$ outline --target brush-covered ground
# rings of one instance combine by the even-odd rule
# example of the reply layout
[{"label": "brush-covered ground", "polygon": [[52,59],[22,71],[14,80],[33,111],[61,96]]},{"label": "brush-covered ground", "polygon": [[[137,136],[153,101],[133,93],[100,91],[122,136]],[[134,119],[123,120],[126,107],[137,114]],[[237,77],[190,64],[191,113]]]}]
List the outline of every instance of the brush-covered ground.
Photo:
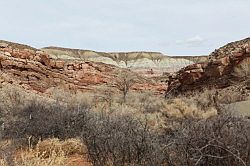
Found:
[{"label": "brush-covered ground", "polygon": [[[10,85],[0,88],[1,138],[0,165],[46,166],[77,165],[205,165],[250,165],[250,121],[236,112],[233,105],[224,104],[224,98],[229,94],[222,94],[218,97],[215,90],[204,90],[198,93],[166,99],[161,95],[156,95],[148,91],[143,92],[129,91],[125,99],[122,93],[114,93],[106,89],[96,93],[67,91],[59,89],[55,89],[51,97],[49,98],[25,91],[24,89]],[[238,96],[231,93],[232,98]]]},{"label": "brush-covered ground", "polygon": [[[196,64],[188,66],[176,74],[168,76],[163,75],[156,77],[145,78],[128,70],[122,69],[108,64],[80,61],[74,61],[79,56],[87,56],[89,51],[54,48],[46,48],[49,54],[55,54],[54,59],[31,47],[12,43],[2,44],[1,61],[0,99],[0,166],[60,166],[64,165],[123,166],[136,165],[151,166],[159,165],[174,166],[208,166],[246,166],[250,165],[250,123],[249,119],[250,67],[249,59],[250,53],[250,48],[244,46],[249,42],[249,38],[238,42],[229,44],[214,52],[209,61],[198,58]],[[118,64],[122,60],[127,67],[127,59],[118,59],[129,55],[122,53],[111,53],[107,55],[95,55],[98,57],[116,59]],[[129,54],[131,58],[135,57],[150,58],[149,53],[134,52]],[[61,56],[70,56],[73,61],[59,61]],[[238,47],[242,50],[231,54],[233,50],[238,50]],[[172,93],[171,86],[178,94]],[[157,62],[158,53],[156,57],[153,61]],[[167,86],[159,86],[160,82]],[[217,56],[221,59],[212,59]],[[230,53],[226,58],[228,49]],[[118,74],[115,69],[120,69]],[[67,88],[66,84],[73,88]]]}]

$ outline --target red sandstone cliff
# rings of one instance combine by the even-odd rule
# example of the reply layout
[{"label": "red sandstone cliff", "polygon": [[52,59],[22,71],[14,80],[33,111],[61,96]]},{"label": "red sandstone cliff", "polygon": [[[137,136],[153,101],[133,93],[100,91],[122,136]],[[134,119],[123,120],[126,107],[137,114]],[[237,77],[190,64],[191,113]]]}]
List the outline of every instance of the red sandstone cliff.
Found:
[{"label": "red sandstone cliff", "polygon": [[[67,60],[63,59],[53,59],[47,54],[40,50],[24,45],[14,43],[6,42],[0,42],[0,70],[1,74],[0,79],[0,83],[3,84],[10,83],[15,85],[19,85],[29,90],[33,90],[43,93],[47,91],[51,88],[58,87],[67,89],[78,90],[94,90],[98,86],[106,86],[110,87],[114,86],[114,82],[117,78],[118,71],[121,72],[130,72],[135,75],[137,75],[129,70],[121,69],[115,66],[102,63],[93,62],[87,61]],[[134,90],[140,90],[149,89],[159,93],[163,92],[165,89],[163,85],[158,85],[152,82],[145,79],[137,79],[140,80],[133,87]]]},{"label": "red sandstone cliff", "polygon": [[219,49],[214,51],[209,57],[210,57],[208,61],[201,63],[197,63],[186,67],[177,72],[174,76],[170,76],[168,82],[167,80],[168,85],[168,89],[166,93],[169,94],[174,94],[183,93],[187,91],[194,90],[200,90],[204,88],[224,88],[230,86],[232,82],[240,82],[242,79],[234,75],[235,69],[241,65],[245,61],[250,57],[250,38],[249,38],[236,42],[230,43],[223,47]]}]

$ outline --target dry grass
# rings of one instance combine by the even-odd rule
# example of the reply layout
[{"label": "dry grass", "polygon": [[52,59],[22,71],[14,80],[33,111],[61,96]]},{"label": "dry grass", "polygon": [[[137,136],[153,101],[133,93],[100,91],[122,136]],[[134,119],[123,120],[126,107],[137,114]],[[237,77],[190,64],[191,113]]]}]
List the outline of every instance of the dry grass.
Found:
[{"label": "dry grass", "polygon": [[62,151],[64,154],[65,155],[67,156],[75,154],[82,155],[86,155],[87,153],[86,147],[79,141],[81,140],[74,139],[70,139],[63,141],[58,140],[60,139],[48,139],[44,141],[38,143],[36,147],[37,152],[44,157],[49,157],[52,153],[53,152],[57,152],[57,153]]},{"label": "dry grass", "polygon": [[[14,161],[11,161],[14,166],[49,166],[76,165],[83,163],[86,163],[83,165],[90,165],[92,164],[88,163],[87,156],[87,152],[86,147],[79,141],[81,140],[74,139],[70,139],[63,141],[58,140],[60,139],[47,139],[47,140],[40,142],[33,148],[29,148],[25,150],[24,149],[18,150],[15,152],[15,156],[13,160]],[[4,155],[3,157],[0,161],[0,166],[8,166],[9,162],[7,162],[7,159]]]},{"label": "dry grass", "polygon": [[194,94],[190,96],[186,97],[185,96],[173,99],[165,103],[165,106],[162,111],[165,115],[166,116],[170,118],[192,118],[199,119],[208,118],[212,116],[217,115],[217,110],[215,109],[215,105],[214,101],[215,97],[216,96],[214,91],[206,90],[203,92]]},{"label": "dry grass", "polygon": [[199,118],[201,117],[201,113],[200,112],[194,104],[190,104],[186,102],[182,99],[174,99],[167,105],[165,105],[165,108],[164,113],[165,113],[167,117],[176,118]]},{"label": "dry grass", "polygon": [[45,156],[41,155],[39,151],[35,150],[31,150],[27,151],[24,151],[20,153],[20,157],[15,159],[15,165],[18,166],[53,166],[61,166],[66,164],[66,157],[63,151],[51,151],[49,156],[47,157],[43,157]]},{"label": "dry grass", "polygon": [[24,106],[24,102],[28,100],[27,98],[28,94],[26,94],[23,90],[13,86],[9,85],[4,85],[0,90],[0,107],[4,110],[8,111],[11,110],[18,105],[19,107],[21,104],[21,102]]},{"label": "dry grass", "polygon": [[7,166],[7,161],[4,159],[0,159],[0,166]]},{"label": "dry grass", "polygon": [[92,94],[88,92],[82,92],[78,91],[74,92],[69,90],[59,89],[61,88],[56,88],[51,91],[50,93],[51,97],[58,103],[62,103],[67,105],[68,106],[75,106],[83,104],[89,107],[93,106],[92,105],[93,99],[93,94]]},{"label": "dry grass", "polygon": [[50,98],[44,94],[44,95],[23,89],[21,86],[9,84],[6,84],[0,88],[0,108],[6,111],[6,112],[24,108],[28,104],[30,104],[30,102],[39,101],[43,103],[51,103],[55,101],[53,98]]}]

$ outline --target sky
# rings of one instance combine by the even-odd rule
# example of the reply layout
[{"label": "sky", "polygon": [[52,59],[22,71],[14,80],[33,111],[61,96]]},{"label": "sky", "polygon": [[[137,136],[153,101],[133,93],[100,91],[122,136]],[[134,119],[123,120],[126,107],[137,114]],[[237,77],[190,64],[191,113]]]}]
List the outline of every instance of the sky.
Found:
[{"label": "sky", "polygon": [[118,51],[154,51],[161,52],[167,55],[206,55],[229,42],[246,38],[250,36],[250,0],[39,0],[0,0],[0,39],[27,44],[37,48],[48,46],[56,46],[86,49],[109,52]]}]

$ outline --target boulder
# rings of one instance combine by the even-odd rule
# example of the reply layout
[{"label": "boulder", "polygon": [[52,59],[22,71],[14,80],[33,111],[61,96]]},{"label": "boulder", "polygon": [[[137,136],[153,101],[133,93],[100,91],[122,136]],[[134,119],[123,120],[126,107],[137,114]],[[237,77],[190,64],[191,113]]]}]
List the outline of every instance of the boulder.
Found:
[{"label": "boulder", "polygon": [[8,46],[8,44],[6,43],[0,43],[0,48],[7,48]]},{"label": "boulder", "polygon": [[59,60],[55,62],[55,67],[59,69],[63,69],[66,62],[62,60]]},{"label": "boulder", "polygon": [[7,52],[4,52],[5,55],[11,57],[11,53]]}]

